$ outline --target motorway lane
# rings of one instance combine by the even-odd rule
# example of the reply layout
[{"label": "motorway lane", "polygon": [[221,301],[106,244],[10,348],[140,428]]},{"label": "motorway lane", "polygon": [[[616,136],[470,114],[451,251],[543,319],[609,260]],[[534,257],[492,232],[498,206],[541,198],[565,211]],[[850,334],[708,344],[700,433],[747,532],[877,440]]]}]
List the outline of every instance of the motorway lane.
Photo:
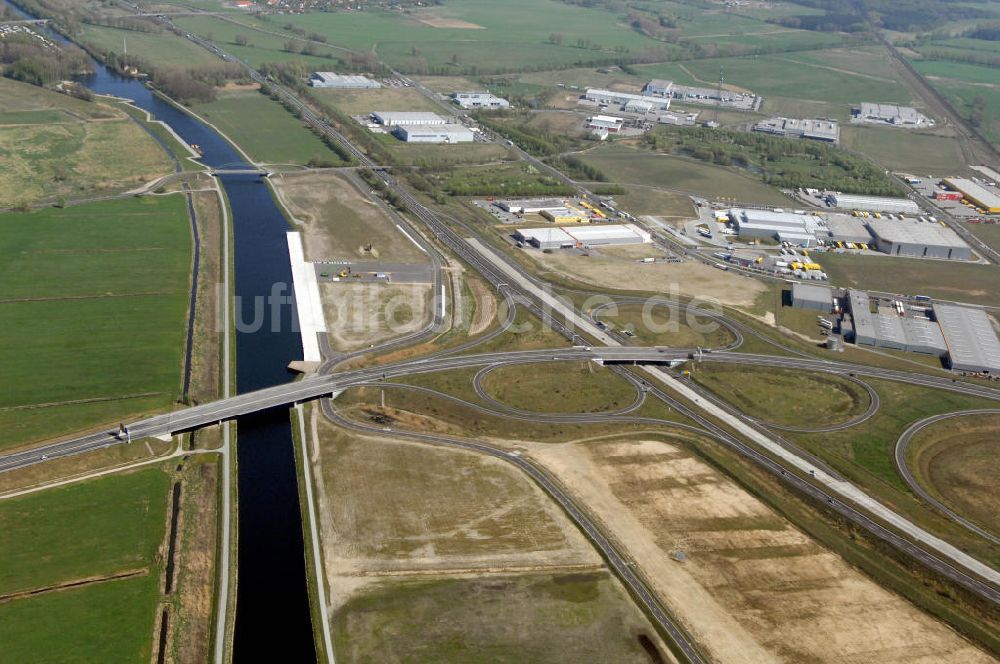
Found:
[{"label": "motorway lane", "polygon": [[914,423],[903,432],[897,441],[894,451],[894,458],[897,469],[904,481],[915,494],[954,522],[959,524],[974,533],[996,544],[1000,544],[1000,537],[959,515],[929,493],[916,479],[910,470],[906,460],[907,449],[914,436],[928,426],[939,422],[958,417],[981,415],[995,415],[1000,414],[1000,409],[973,409],[970,410],[941,414],[922,419]]}]

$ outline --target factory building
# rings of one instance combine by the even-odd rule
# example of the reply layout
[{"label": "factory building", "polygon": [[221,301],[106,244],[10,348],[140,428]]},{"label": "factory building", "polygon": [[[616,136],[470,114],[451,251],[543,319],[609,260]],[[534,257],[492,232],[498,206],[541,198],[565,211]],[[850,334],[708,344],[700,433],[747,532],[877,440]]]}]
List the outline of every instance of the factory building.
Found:
[{"label": "factory building", "polygon": [[949,365],[952,369],[961,371],[988,372],[992,374],[1000,373],[1000,343],[988,317],[982,308],[939,303],[934,303],[933,310],[946,342]]},{"label": "factory building", "polygon": [[495,204],[503,210],[513,214],[536,214],[548,210],[561,209],[566,207],[565,202],[560,199],[509,199],[507,200],[499,200]]},{"label": "factory building", "polygon": [[961,260],[971,260],[973,256],[970,247],[952,230],[937,223],[907,220],[870,219],[867,225],[873,236],[878,250],[893,256],[903,256]]},{"label": "factory building", "polygon": [[810,214],[798,214],[760,210],[735,208],[728,211],[728,217],[735,227],[740,238],[751,239],[771,239],[790,243],[797,246],[809,247],[816,245],[816,232],[824,228],[823,221],[818,216]]},{"label": "factory building", "polygon": [[674,84],[672,80],[654,79],[646,84],[642,91],[644,96],[648,96],[669,98],[672,96]]},{"label": "factory building", "polygon": [[600,89],[588,89],[583,97],[587,100],[603,105],[614,105],[619,107],[623,107],[630,102],[634,102],[641,101],[650,103],[652,108],[656,110],[668,110],[670,106],[670,98],[662,98],[646,96]]},{"label": "factory building", "polygon": [[359,89],[374,89],[383,87],[380,83],[364,76],[358,75],[342,75],[331,72],[315,72],[310,76],[309,85],[313,87],[320,88]]},{"label": "factory building", "polygon": [[521,229],[516,231],[514,237],[519,241],[528,243],[540,249],[551,249],[649,243],[653,240],[649,233],[632,224],[622,225],[603,225],[568,228],[556,227]]},{"label": "factory building", "polygon": [[949,188],[961,193],[964,198],[987,212],[993,214],[1000,214],[1000,196],[995,189],[988,188],[973,181],[968,179],[951,177],[947,178],[943,181]]},{"label": "factory building", "polygon": [[510,104],[507,100],[496,96],[488,92],[484,91],[482,92],[454,92],[451,96],[454,102],[461,107],[467,109],[493,109],[493,110],[509,108]]},{"label": "factory building", "polygon": [[897,198],[861,195],[846,194],[835,192],[827,196],[828,203],[835,207],[843,209],[899,213],[920,214],[920,208],[914,201],[904,198]]},{"label": "factory building", "polygon": [[917,126],[932,124],[931,120],[911,107],[877,103],[863,102],[859,108],[853,109],[853,117],[856,121],[888,124],[898,126]]},{"label": "factory building", "polygon": [[603,129],[611,133],[616,133],[623,127],[624,119],[619,117],[606,115],[595,115],[587,118],[586,123],[587,128],[594,129]]},{"label": "factory building", "polygon": [[420,125],[425,126],[432,126],[448,124],[447,120],[435,113],[429,112],[372,112],[371,117],[377,123],[387,127],[398,126],[416,126]]},{"label": "factory building", "polygon": [[393,134],[402,141],[409,143],[466,143],[474,141],[474,133],[468,128],[459,124],[427,125],[413,125],[405,124],[393,126]]},{"label": "factory building", "polygon": [[837,121],[822,119],[802,119],[779,117],[773,117],[756,123],[753,127],[754,131],[761,132],[783,137],[796,138],[803,138],[831,143],[839,143],[840,127]]},{"label": "factory building", "polygon": [[833,289],[828,287],[801,283],[792,283],[792,306],[797,308],[812,309],[825,313],[829,313],[833,308]]}]

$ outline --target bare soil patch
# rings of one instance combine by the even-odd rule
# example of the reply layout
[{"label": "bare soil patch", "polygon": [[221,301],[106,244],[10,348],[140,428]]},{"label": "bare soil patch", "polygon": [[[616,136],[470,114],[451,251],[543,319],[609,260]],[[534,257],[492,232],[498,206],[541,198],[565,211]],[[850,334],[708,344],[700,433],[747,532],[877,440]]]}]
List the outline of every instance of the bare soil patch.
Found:
[{"label": "bare soil patch", "polygon": [[536,251],[531,251],[527,253],[551,271],[594,285],[604,287],[610,285],[619,290],[656,291],[669,294],[674,287],[680,295],[716,300],[724,305],[735,306],[752,306],[758,294],[766,290],[766,286],[751,278],[724,271],[699,263],[688,262],[624,265],[620,259],[593,255],[586,257],[571,251],[555,251],[549,255]]},{"label": "bare soil patch", "polygon": [[[819,546],[733,482],[677,445],[650,440],[561,445],[530,445],[530,453],[552,471],[627,549],[651,582],[654,591],[715,661],[762,662],[810,662],[876,661],[885,663],[990,662],[994,660],[907,602],[876,585],[837,556]],[[684,562],[673,561],[670,553],[681,550],[688,556]]]},{"label": "bare soil patch", "polygon": [[428,257],[396,228],[396,221],[381,204],[373,200],[346,176],[337,173],[323,172],[319,173],[288,174],[272,179],[282,199],[298,222],[303,235],[306,260],[314,262],[333,259],[376,260],[405,263],[425,263]]},{"label": "bare soil patch", "polygon": [[320,292],[331,346],[339,350],[351,350],[417,331],[430,320],[432,313],[432,284],[390,284],[374,282],[362,283],[340,283],[326,282],[320,284]]}]

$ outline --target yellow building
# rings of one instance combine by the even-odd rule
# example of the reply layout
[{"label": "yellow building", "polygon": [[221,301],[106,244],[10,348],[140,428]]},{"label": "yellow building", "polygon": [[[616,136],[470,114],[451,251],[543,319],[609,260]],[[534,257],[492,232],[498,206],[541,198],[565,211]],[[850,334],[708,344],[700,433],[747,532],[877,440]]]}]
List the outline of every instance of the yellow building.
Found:
[{"label": "yellow building", "polygon": [[590,217],[586,213],[566,207],[541,211],[541,216],[550,221],[557,224],[586,223],[590,223]]}]

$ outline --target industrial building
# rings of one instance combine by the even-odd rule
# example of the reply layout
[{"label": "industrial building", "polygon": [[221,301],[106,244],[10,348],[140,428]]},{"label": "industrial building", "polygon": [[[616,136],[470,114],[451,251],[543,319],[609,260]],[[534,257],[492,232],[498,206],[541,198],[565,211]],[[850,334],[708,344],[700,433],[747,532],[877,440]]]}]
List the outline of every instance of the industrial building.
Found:
[{"label": "industrial building", "polygon": [[792,283],[792,306],[798,308],[811,309],[827,313],[833,310],[833,289],[829,287],[800,283]]},{"label": "industrial building", "polygon": [[1000,343],[988,317],[982,308],[939,303],[934,303],[933,310],[947,345],[948,360],[951,368],[960,371],[988,372],[992,374],[1000,373]]},{"label": "industrial building", "polygon": [[961,260],[971,260],[973,256],[970,247],[951,229],[934,222],[922,222],[910,220],[869,219],[867,225],[873,236],[877,249],[892,256],[903,256]]},{"label": "industrial building", "polygon": [[667,98],[672,97],[674,84],[672,80],[653,79],[644,86],[642,91],[644,96],[664,97]]},{"label": "industrial building", "polygon": [[542,217],[554,223],[560,224],[581,223],[590,223],[590,216],[578,210],[567,207],[561,207],[559,208],[544,210],[540,213]]},{"label": "industrial building", "polygon": [[612,91],[601,89],[588,89],[584,96],[586,100],[603,105],[615,105],[622,108],[630,102],[648,102],[653,110],[668,110],[671,102],[669,98],[660,98]]},{"label": "industrial building", "polygon": [[649,233],[632,224],[622,225],[597,225],[571,228],[555,227],[521,229],[515,232],[514,237],[519,241],[528,243],[540,249],[551,249],[649,243],[653,240]]},{"label": "industrial building", "polygon": [[904,198],[897,198],[861,195],[846,194],[835,192],[827,196],[828,203],[835,207],[843,209],[899,213],[919,214],[921,209],[914,201]]},{"label": "industrial building", "polygon": [[622,110],[626,112],[640,114],[648,114],[654,110],[654,105],[652,102],[644,100],[631,100],[623,106]]},{"label": "industrial building", "polygon": [[421,125],[424,126],[432,126],[448,124],[447,120],[436,113],[428,112],[373,112],[371,116],[374,121],[379,124],[387,127],[408,125],[413,126]]},{"label": "industrial building", "polygon": [[454,92],[451,96],[454,102],[461,107],[467,109],[504,109],[509,108],[510,104],[507,100],[496,96],[488,92],[485,91],[481,92]]},{"label": "industrial building", "polygon": [[779,117],[774,117],[755,123],[752,130],[779,136],[793,138],[803,138],[831,143],[838,143],[840,134],[839,123],[833,120],[821,119],[802,119]]},{"label": "industrial building", "polygon": [[831,214],[826,218],[828,238],[835,242],[840,242],[858,244],[858,243],[867,244],[873,241],[872,235],[861,219],[849,216],[837,214]]},{"label": "industrial building", "polygon": [[965,199],[991,214],[1000,214],[1000,196],[997,191],[965,178],[950,177],[943,180],[944,184],[955,191],[960,192]]},{"label": "industrial building", "polygon": [[342,75],[331,72],[315,72],[310,76],[309,85],[313,87],[320,88],[359,89],[374,89],[383,87],[380,83],[364,76],[358,75]]},{"label": "industrial building", "polygon": [[544,211],[565,208],[566,206],[565,202],[560,199],[509,199],[507,200],[498,200],[495,204],[503,210],[512,214],[536,214]]},{"label": "industrial building", "polygon": [[934,124],[929,118],[910,107],[887,104],[864,102],[858,108],[852,109],[853,121],[862,122],[887,124],[897,126],[918,126]]},{"label": "industrial building", "polygon": [[459,124],[425,125],[414,125],[405,124],[393,126],[393,133],[396,137],[405,142],[410,143],[466,143],[475,141],[474,133],[468,128]]},{"label": "industrial building", "polygon": [[624,119],[616,116],[600,115],[591,116],[586,119],[586,127],[592,129],[603,129],[611,133],[616,133],[623,127]]},{"label": "industrial building", "polygon": [[899,311],[892,307],[881,307],[862,291],[852,290],[848,292],[847,307],[851,314],[852,325],[846,327],[842,325],[842,329],[852,329],[853,341],[857,344],[934,355],[940,357],[947,353],[947,347],[939,325],[925,315],[914,314],[911,310],[910,315],[900,315]]},{"label": "industrial building", "polygon": [[740,238],[749,239],[771,239],[790,243],[797,246],[809,247],[816,245],[816,232],[824,228],[823,220],[816,215],[808,214],[797,214],[764,210],[733,208],[728,211],[728,217],[735,227]]}]

